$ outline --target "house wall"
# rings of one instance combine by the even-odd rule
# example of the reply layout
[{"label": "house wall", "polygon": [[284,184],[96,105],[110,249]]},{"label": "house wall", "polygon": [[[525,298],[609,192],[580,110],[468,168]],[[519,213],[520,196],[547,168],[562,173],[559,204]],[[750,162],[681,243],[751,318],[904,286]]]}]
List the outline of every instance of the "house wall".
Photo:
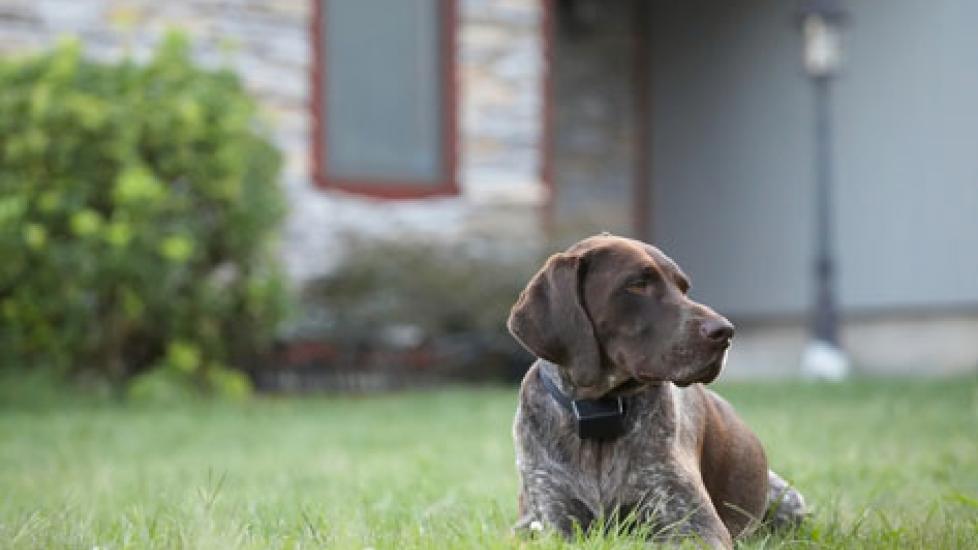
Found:
[{"label": "house wall", "polygon": [[228,66],[239,74],[248,90],[254,95],[286,161],[282,181],[291,208],[282,239],[282,253],[288,272],[300,282],[329,269],[346,235],[418,235],[422,238],[459,238],[491,234],[502,240],[524,241],[540,227],[538,212],[546,193],[540,175],[543,60],[541,0],[459,0],[458,48],[460,99],[460,195],[456,197],[395,202],[371,199],[315,188],[310,177],[310,70],[313,59],[310,32],[312,0],[35,0],[0,0],[0,56],[47,49],[63,36],[77,37],[90,57],[112,61],[127,55],[145,60],[166,30],[176,28],[189,35],[195,60],[208,67]]},{"label": "house wall", "polygon": [[[834,201],[839,298],[846,322],[843,336],[858,364],[888,368],[914,361],[970,368],[978,364],[978,253],[978,111],[973,104],[978,92],[978,37],[978,4],[969,0],[943,0],[932,2],[854,0],[846,3],[852,15],[845,41],[846,65],[834,88],[836,182]],[[793,2],[744,0],[718,3],[705,0],[657,1],[651,15],[650,103],[653,239],[680,262],[693,278],[693,295],[741,321],[739,365],[795,363],[804,338],[805,312],[812,298],[813,210],[813,92],[802,68],[800,34],[793,25]]]},{"label": "house wall", "polygon": [[[791,2],[744,0],[722,3],[686,0],[659,2],[653,11],[652,142],[655,238],[691,272],[697,293],[728,312],[747,315],[799,313],[808,305],[813,237],[813,100],[811,86],[801,69],[799,32],[793,27]],[[978,4],[965,0],[943,0],[931,3],[897,0],[885,4],[867,0],[849,2],[853,20],[846,41],[847,65],[835,88],[836,157],[835,230],[841,304],[851,310],[978,305],[978,255],[964,252],[978,249],[978,114],[973,99],[978,93],[978,36],[972,25],[978,18]]]}]

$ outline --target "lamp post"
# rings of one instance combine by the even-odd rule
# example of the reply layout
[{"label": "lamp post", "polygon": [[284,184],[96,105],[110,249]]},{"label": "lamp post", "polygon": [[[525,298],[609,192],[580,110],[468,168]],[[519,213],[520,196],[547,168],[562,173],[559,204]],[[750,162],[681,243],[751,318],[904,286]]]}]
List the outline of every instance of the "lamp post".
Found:
[{"label": "lamp post", "polygon": [[804,67],[813,84],[815,105],[815,210],[816,233],[814,268],[815,291],[812,315],[811,339],[802,356],[802,373],[813,378],[840,380],[846,377],[849,371],[849,359],[839,345],[838,332],[838,318],[835,293],[835,266],[832,243],[832,154],[831,83],[842,64],[841,29],[847,18],[844,8],[837,0],[802,0],[799,4],[798,20],[803,39]]}]

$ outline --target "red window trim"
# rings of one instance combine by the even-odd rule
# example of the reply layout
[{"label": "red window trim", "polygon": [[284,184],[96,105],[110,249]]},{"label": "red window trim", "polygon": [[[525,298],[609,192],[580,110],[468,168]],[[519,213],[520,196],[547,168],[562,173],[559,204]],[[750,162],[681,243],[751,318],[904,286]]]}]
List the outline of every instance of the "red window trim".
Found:
[{"label": "red window trim", "polygon": [[311,139],[312,176],[316,185],[323,189],[333,189],[366,196],[389,199],[404,199],[459,195],[458,172],[458,104],[459,88],[456,69],[458,21],[457,0],[439,0],[439,9],[442,41],[440,45],[441,87],[443,106],[441,121],[442,128],[441,177],[438,181],[423,182],[329,177],[327,170],[325,126],[326,111],[323,78],[327,73],[322,20],[324,3],[329,0],[312,0],[311,37],[313,44],[313,60],[310,71],[312,97],[310,103],[312,116]]}]

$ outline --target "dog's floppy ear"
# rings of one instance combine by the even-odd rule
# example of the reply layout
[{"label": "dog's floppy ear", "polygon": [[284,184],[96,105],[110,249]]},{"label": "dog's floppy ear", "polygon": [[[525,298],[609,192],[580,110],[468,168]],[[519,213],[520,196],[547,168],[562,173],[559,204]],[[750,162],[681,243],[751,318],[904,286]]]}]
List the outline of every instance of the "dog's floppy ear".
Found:
[{"label": "dog's floppy ear", "polygon": [[591,322],[583,307],[580,289],[582,270],[582,262],[580,256],[564,253],[551,256],[522,292],[512,309],[507,324],[508,329],[519,342],[536,356],[566,368],[574,384],[579,387],[595,386],[600,380],[600,356]]}]

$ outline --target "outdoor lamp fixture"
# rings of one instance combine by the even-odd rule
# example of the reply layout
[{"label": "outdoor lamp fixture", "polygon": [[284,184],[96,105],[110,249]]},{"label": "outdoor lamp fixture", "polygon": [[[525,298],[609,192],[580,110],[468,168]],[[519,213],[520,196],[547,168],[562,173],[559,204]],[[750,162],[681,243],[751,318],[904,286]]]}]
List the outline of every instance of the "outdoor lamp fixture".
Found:
[{"label": "outdoor lamp fixture", "polygon": [[837,0],[802,0],[799,12],[799,20],[803,37],[805,71],[814,79],[833,77],[842,65],[841,39],[841,27],[847,16]]},{"label": "outdoor lamp fixture", "polygon": [[803,59],[805,69],[813,84],[815,103],[815,206],[816,234],[814,266],[815,294],[812,315],[811,339],[803,353],[801,369],[804,375],[819,379],[840,380],[848,375],[850,367],[848,358],[840,346],[838,336],[838,319],[835,290],[835,273],[832,243],[832,156],[831,81],[838,72],[842,63],[841,30],[848,17],[839,0],[803,0],[799,3],[798,22],[802,35],[804,51]]}]

